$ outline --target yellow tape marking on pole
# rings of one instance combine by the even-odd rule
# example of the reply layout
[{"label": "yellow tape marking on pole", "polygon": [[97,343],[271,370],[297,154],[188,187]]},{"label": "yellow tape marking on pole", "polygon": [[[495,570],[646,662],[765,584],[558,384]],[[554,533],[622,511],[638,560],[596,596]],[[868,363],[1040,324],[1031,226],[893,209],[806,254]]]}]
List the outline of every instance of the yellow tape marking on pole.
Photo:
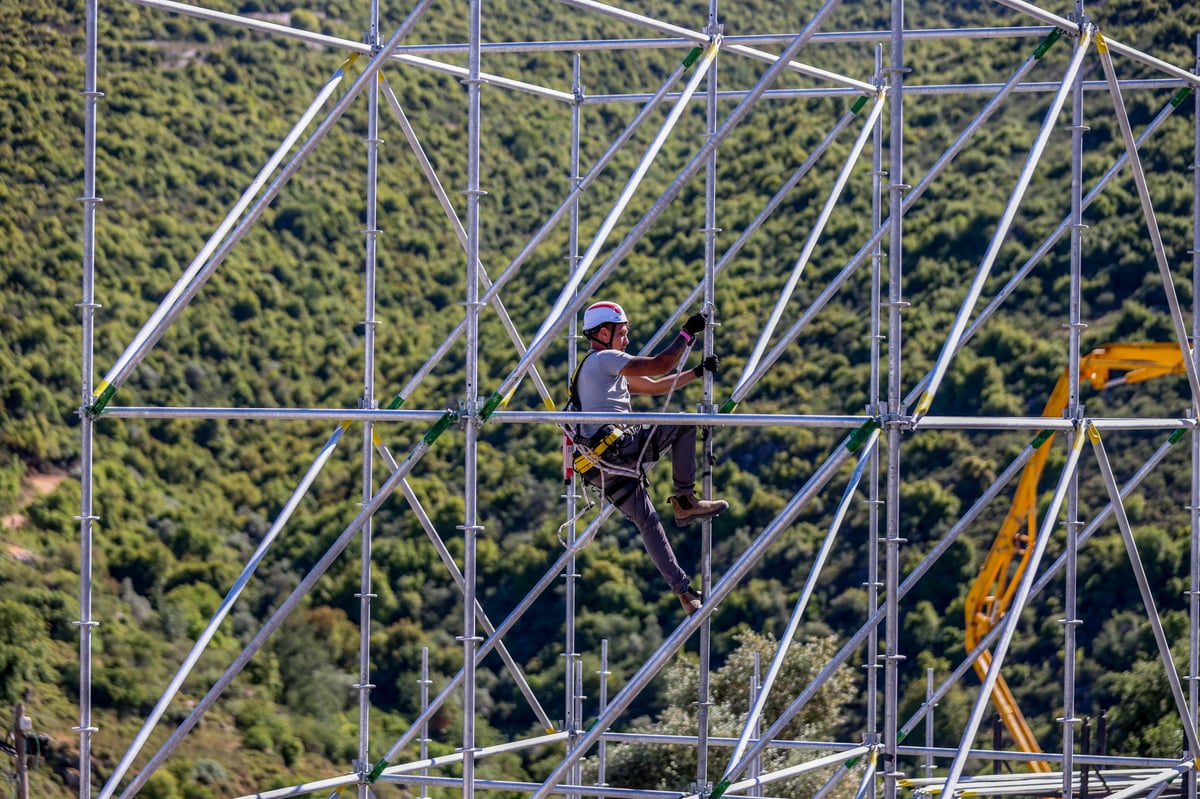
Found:
[{"label": "yellow tape marking on pole", "polygon": [[930,392],[925,392],[922,396],[917,405],[914,413],[919,416],[923,415],[928,411],[932,404],[933,396]]}]

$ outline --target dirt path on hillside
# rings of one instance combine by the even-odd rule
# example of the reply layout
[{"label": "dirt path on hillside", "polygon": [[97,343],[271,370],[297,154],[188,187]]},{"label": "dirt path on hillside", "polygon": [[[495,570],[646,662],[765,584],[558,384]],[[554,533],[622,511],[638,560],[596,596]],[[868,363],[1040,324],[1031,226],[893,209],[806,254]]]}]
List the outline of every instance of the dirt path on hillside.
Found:
[{"label": "dirt path on hillside", "polygon": [[[56,471],[46,474],[29,472],[22,478],[18,503],[20,508],[24,508],[37,497],[48,495],[67,477],[66,471]],[[28,519],[23,513],[17,512],[0,517],[0,527],[7,529],[19,529]],[[21,549],[13,545],[7,545],[10,549],[9,554],[19,558],[20,556],[12,552],[11,548]],[[27,556],[32,557],[27,551],[22,550]]]}]

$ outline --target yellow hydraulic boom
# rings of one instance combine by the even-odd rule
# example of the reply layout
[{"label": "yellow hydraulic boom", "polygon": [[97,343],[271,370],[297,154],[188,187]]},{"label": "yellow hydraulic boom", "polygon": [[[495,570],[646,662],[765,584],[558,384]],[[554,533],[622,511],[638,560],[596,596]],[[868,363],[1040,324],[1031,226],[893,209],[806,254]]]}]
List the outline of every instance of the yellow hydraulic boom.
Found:
[{"label": "yellow hydraulic boom", "polygon": [[[1037,533],[1037,486],[1055,434],[1049,433],[1023,470],[1012,505],[979,573],[968,592],[965,610],[965,642],[967,651],[972,651],[1005,614],[1031,554]],[[1089,382],[1096,391],[1127,383],[1136,383],[1168,375],[1185,373],[1183,353],[1175,343],[1108,343],[1094,350],[1080,360],[1080,383]],[[1039,746],[1002,675],[998,675],[991,700],[1021,752],[1041,753]],[[1060,418],[1068,402],[1069,372],[1064,370],[1044,408],[1043,417]],[[990,653],[985,651],[975,663],[975,671],[983,678],[990,664]],[[1049,763],[1030,761],[1032,771],[1050,772]],[[1113,377],[1111,372],[1121,372],[1121,376]]]}]

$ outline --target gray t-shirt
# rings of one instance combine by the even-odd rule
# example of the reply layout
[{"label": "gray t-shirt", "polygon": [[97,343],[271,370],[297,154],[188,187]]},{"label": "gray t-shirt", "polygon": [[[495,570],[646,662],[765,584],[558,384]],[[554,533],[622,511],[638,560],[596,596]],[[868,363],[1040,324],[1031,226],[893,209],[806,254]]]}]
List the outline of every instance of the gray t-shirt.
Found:
[{"label": "gray t-shirt", "polygon": [[[628,413],[632,410],[627,379],[619,373],[635,357],[625,352],[610,349],[590,352],[577,372],[576,386],[581,412],[604,413]],[[593,436],[603,426],[583,424],[580,431],[584,436]]]}]

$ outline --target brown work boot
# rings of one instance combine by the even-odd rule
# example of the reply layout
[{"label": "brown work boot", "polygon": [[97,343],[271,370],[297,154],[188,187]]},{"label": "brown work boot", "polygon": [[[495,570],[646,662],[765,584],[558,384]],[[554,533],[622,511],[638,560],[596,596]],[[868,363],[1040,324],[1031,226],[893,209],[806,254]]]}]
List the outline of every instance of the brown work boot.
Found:
[{"label": "brown work boot", "polygon": [[703,600],[702,595],[690,587],[688,587],[676,595],[681,603],[687,615],[691,616],[701,608]]},{"label": "brown work boot", "polygon": [[697,498],[693,493],[679,496],[671,496],[670,501],[673,508],[676,526],[685,527],[692,522],[716,516],[728,509],[728,502],[721,500],[705,500]]}]

